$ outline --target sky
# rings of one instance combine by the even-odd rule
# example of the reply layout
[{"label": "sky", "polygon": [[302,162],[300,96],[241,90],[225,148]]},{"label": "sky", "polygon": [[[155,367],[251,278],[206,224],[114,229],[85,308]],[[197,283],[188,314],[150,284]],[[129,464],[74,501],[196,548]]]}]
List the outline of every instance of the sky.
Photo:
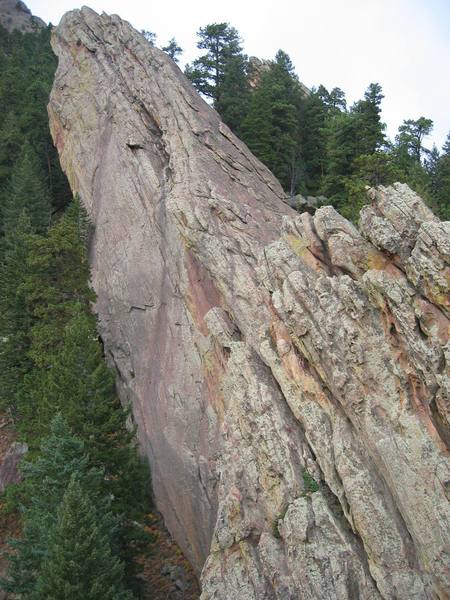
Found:
[{"label": "sky", "polygon": [[387,126],[387,133],[392,140],[404,119],[416,119],[423,115],[434,120],[434,130],[425,145],[436,144],[440,149],[450,129],[450,0],[308,0],[260,0],[254,3],[243,0],[224,0],[220,2],[209,0],[177,0],[150,2],[135,0],[31,0],[25,1],[34,14],[55,25],[66,11],[86,5],[97,11],[118,14],[139,30],[150,30],[157,34],[157,45],[165,45],[172,36],[185,51],[179,60],[182,67],[198,55],[195,35],[199,27],[216,22],[228,22],[238,30],[243,40],[244,52],[250,56],[271,59],[280,48],[289,53],[301,81],[310,88],[322,84],[329,89],[337,86],[345,91],[349,105],[361,98],[370,83],[377,82],[382,85],[384,96],[382,117]]}]

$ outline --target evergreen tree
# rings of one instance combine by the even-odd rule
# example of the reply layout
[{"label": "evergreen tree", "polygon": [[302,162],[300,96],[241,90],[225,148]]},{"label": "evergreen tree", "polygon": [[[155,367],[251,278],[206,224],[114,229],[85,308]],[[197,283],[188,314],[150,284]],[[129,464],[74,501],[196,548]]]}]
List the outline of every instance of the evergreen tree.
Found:
[{"label": "evergreen tree", "polygon": [[324,97],[329,98],[329,94],[323,85],[317,90],[313,89],[310,95],[304,98],[303,103],[301,120],[302,134],[302,156],[304,167],[304,177],[302,193],[315,194],[319,193],[322,179],[325,173],[326,159],[326,146],[327,140],[326,127],[331,111],[334,115],[335,110],[333,102],[333,109],[324,101]]},{"label": "evergreen tree", "polygon": [[326,196],[330,198],[334,206],[338,208],[346,201],[346,180],[353,175],[353,163],[359,155],[358,140],[360,129],[360,123],[353,113],[349,112],[338,112],[327,122],[326,133],[327,142],[326,151],[326,171],[322,183],[322,191]]},{"label": "evergreen tree", "polygon": [[123,409],[116,395],[114,379],[103,358],[101,347],[98,342],[94,317],[80,306],[64,329],[61,348],[53,358],[49,368],[34,371],[33,376],[28,378],[21,392],[19,408],[26,418],[21,430],[27,429],[28,439],[45,434],[53,414],[60,411],[73,431],[84,443],[90,458],[90,465],[105,470],[104,493],[113,494],[115,512],[122,512],[131,517],[139,516],[146,502],[148,482],[132,441],[134,437],[134,431],[128,431],[126,427],[128,411]]},{"label": "evergreen tree", "polygon": [[226,62],[224,69],[224,76],[222,85],[220,95],[215,104],[215,108],[219,113],[222,119],[238,137],[242,137],[242,125],[245,117],[248,111],[250,100],[250,89],[248,81],[248,63],[247,58],[243,55],[231,56]]},{"label": "evergreen tree", "polygon": [[329,115],[335,114],[347,110],[347,104],[345,96],[345,92],[340,88],[336,87],[329,92],[323,85],[319,85],[316,93],[321,100],[327,111]]},{"label": "evergreen tree", "polygon": [[67,181],[60,168],[57,153],[52,143],[48,125],[47,106],[48,98],[53,81],[57,60],[50,46],[51,26],[34,33],[8,32],[0,26],[0,64],[1,68],[0,89],[0,189],[4,190],[12,169],[19,156],[21,148],[25,142],[34,150],[40,164],[40,169],[44,176],[44,181],[48,184],[53,207],[58,209],[64,206],[70,198],[70,191]]},{"label": "evergreen tree", "polygon": [[239,34],[235,28],[226,23],[214,23],[201,28],[197,34],[199,38],[197,47],[202,50],[206,50],[205,54],[194,60],[192,64],[187,66],[185,72],[199,92],[212,100],[214,108],[218,111],[222,119],[236,134],[240,135],[242,122],[247,112],[250,94],[248,79],[248,58],[243,54]]},{"label": "evergreen tree", "polygon": [[421,163],[423,155],[429,152],[423,145],[424,140],[431,132],[433,128],[433,121],[424,117],[421,117],[416,120],[409,119],[404,121],[403,123],[399,128],[399,132],[396,138],[397,145],[400,149],[405,150],[408,155],[419,164]]},{"label": "evergreen tree", "polygon": [[176,38],[170,38],[172,39],[168,42],[167,46],[162,47],[162,50],[168,54],[172,60],[174,60],[177,64],[179,61],[178,56],[182,54],[183,50],[182,49],[177,43],[175,39]]},{"label": "evergreen tree", "polygon": [[258,86],[252,93],[249,110],[242,127],[243,131],[243,140],[254,154],[273,172],[287,192],[293,195],[297,189],[301,172],[301,147],[299,119],[303,94],[288,55],[280,50],[268,71],[262,73]]},{"label": "evergreen tree", "polygon": [[141,33],[151,46],[154,46],[156,43],[157,36],[154,32],[147,30],[142,30]]},{"label": "evergreen tree", "polygon": [[399,128],[399,132],[395,139],[395,144],[391,149],[391,154],[395,162],[396,166],[402,174],[400,180],[406,183],[427,201],[432,205],[432,182],[430,176],[425,166],[424,157],[429,155],[430,151],[424,147],[423,143],[425,138],[430,134],[434,123],[429,119],[421,117],[416,120],[405,120]]},{"label": "evergreen tree", "polygon": [[435,193],[434,197],[436,202],[438,215],[444,220],[450,220],[450,133],[449,133],[442,149],[442,153],[437,161],[435,169]]},{"label": "evergreen tree", "polygon": [[23,144],[23,136],[20,130],[17,118],[13,111],[9,110],[4,116],[0,132],[0,189],[5,187],[10,176],[12,167],[18,155]]},{"label": "evergreen tree", "polygon": [[431,196],[435,199],[437,192],[437,171],[439,162],[440,154],[438,149],[434,143],[431,150],[428,154],[424,161],[424,167],[429,178],[429,188]]},{"label": "evergreen tree", "polygon": [[32,344],[30,355],[37,367],[48,367],[61,347],[62,331],[80,304],[88,310],[95,297],[89,285],[89,268],[86,243],[89,232],[86,216],[79,202],[75,200],[61,218],[50,229],[47,236],[35,236],[30,242],[27,263],[29,274],[25,282],[27,309],[34,321],[32,332]]},{"label": "evergreen tree", "polygon": [[61,415],[56,415],[52,421],[50,435],[42,441],[39,456],[34,460],[27,459],[21,466],[24,477],[24,481],[21,487],[23,527],[21,539],[11,542],[14,552],[9,556],[10,566],[7,580],[1,584],[7,590],[28,599],[35,588],[37,577],[42,568],[43,561],[47,553],[49,533],[55,525],[57,512],[71,479],[75,476],[93,496],[100,498],[99,492],[102,484],[103,476],[102,471],[90,469],[88,456],[84,453],[84,446],[82,441],[74,437]]},{"label": "evergreen tree", "polygon": [[204,95],[212,99],[215,106],[220,102],[222,93],[226,67],[229,60],[243,55],[240,38],[236,29],[227,23],[213,23],[199,29],[197,33],[199,40],[196,46],[202,50],[206,50],[205,54],[194,60],[192,65],[186,67],[186,74],[191,80],[196,88]]},{"label": "evergreen tree", "polygon": [[[339,105],[329,102],[328,116],[323,132],[326,142],[324,177],[321,183],[321,190],[346,217],[356,221],[361,207],[366,200],[365,190],[367,185],[391,183],[393,174],[399,172],[394,167],[391,160],[382,153],[381,149],[385,144],[384,125],[381,121],[381,102],[383,98],[380,84],[370,84],[363,99],[355,103],[349,111],[339,110]],[[339,93],[340,105],[345,106]]]},{"label": "evergreen tree", "polygon": [[25,375],[30,371],[32,364],[28,354],[31,344],[31,329],[33,321],[27,308],[25,283],[30,273],[27,262],[31,237],[31,224],[27,212],[23,211],[19,217],[15,228],[9,231],[4,239],[5,253],[0,268],[0,406],[3,410],[7,409],[14,418],[17,414],[16,400],[18,391]]},{"label": "evergreen tree", "polygon": [[28,144],[24,144],[17,160],[13,167],[9,186],[2,195],[1,213],[3,234],[7,235],[17,224],[20,216],[25,209],[29,217],[32,231],[43,234],[48,228],[50,221],[51,204],[49,193],[40,164],[34,151]]},{"label": "evergreen tree", "polygon": [[358,143],[358,155],[370,155],[377,151],[384,145],[385,141],[384,131],[386,126],[381,121],[381,102],[384,97],[382,93],[382,87],[377,83],[371,83],[365,93],[364,100],[361,100],[352,107],[352,112],[357,115],[359,128]]},{"label": "evergreen tree", "polygon": [[[94,506],[100,506],[104,495],[108,497],[108,511],[113,510],[121,519],[120,529],[115,528],[113,553],[127,558],[126,571],[133,575],[134,550],[138,544],[130,519],[142,519],[149,482],[131,440],[133,436],[125,427],[128,411],[124,411],[115,396],[112,376],[105,367],[95,328],[95,320],[89,312],[94,295],[90,289],[86,242],[89,231],[84,213],[75,201],[60,219],[58,210],[66,204],[68,186],[59,166],[57,154],[49,136],[46,107],[57,61],[49,45],[50,28],[35,34],[9,33],[0,27],[0,238],[0,406],[12,412],[31,447],[24,469],[25,479],[18,489],[18,496],[23,502],[23,538],[15,543],[9,580],[6,585],[20,597],[31,598],[47,552],[48,533],[55,527],[58,506],[73,474]],[[40,438],[48,433],[50,420],[59,407],[85,441],[76,440],[69,432],[50,430],[53,440],[49,448],[37,448]],[[92,458],[84,454],[85,443],[93,451]],[[47,232],[52,211],[55,221]],[[65,443],[55,441],[55,437],[67,439]],[[74,361],[72,374],[69,360]],[[79,402],[78,415],[74,402]]]},{"label": "evergreen tree", "polygon": [[120,600],[131,600],[133,596],[124,588],[124,568],[118,557],[113,554],[113,539],[115,527],[114,519],[103,503],[93,502],[76,477],[72,477],[59,509],[56,523],[49,535],[46,555],[37,580],[36,589],[32,596],[33,600]]}]

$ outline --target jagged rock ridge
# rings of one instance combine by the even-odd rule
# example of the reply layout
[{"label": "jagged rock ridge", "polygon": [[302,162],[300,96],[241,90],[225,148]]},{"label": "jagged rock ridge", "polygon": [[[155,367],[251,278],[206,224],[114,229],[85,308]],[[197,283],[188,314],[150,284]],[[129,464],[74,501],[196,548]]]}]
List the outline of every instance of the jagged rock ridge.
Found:
[{"label": "jagged rock ridge", "polygon": [[362,211],[360,232],[328,206],[301,216],[288,206],[278,183],[198,95],[166,54],[151,46],[125,21],[84,9],[66,14],[54,34],[53,45],[60,61],[49,106],[51,129],[73,191],[81,196],[95,226],[90,255],[101,333],[109,360],[118,370],[121,399],[132,404],[141,446],[151,461],[155,497],[168,526],[202,577],[202,599],[393,598],[446,598],[450,590],[448,541],[450,477],[448,456],[449,424],[449,223],[441,223],[404,184],[370,191],[370,204]]},{"label": "jagged rock ridge", "polygon": [[45,22],[41,19],[39,17],[33,16],[26,4],[20,0],[0,0],[0,25],[9,31],[12,31],[16,29],[23,32],[31,32],[36,31],[46,26]]}]

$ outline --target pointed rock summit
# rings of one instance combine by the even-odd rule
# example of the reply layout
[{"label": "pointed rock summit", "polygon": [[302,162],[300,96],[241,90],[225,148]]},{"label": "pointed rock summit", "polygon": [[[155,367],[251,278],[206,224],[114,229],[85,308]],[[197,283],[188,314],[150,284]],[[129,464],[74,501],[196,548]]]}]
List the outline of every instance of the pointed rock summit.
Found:
[{"label": "pointed rock summit", "polygon": [[277,181],[221,121],[216,112],[202,100],[169,57],[151,45],[125,21],[84,8],[66,14],[52,37],[59,64],[49,106],[52,134],[74,193],[79,194],[95,226],[90,252],[99,323],[107,357],[116,368],[121,399],[132,406],[141,448],[151,462],[154,495],[170,530],[202,577],[202,600],[323,599],[403,599],[446,598],[450,592],[449,569],[449,337],[450,223],[441,223],[405,184],[370,191],[358,230],[330,207],[321,207],[312,215],[291,210]]}]

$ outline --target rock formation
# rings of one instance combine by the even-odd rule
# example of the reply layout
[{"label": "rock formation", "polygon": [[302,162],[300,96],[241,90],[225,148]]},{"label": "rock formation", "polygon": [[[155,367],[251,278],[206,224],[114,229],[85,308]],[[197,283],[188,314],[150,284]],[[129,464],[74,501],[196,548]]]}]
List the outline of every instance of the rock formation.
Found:
[{"label": "rock formation", "polygon": [[21,460],[28,450],[27,444],[20,442],[13,442],[9,447],[5,454],[1,459],[0,466],[0,493],[3,493],[8,485],[17,483],[22,480],[21,474],[18,468]]},{"label": "rock formation", "polygon": [[449,335],[450,223],[441,223],[406,185],[372,190],[358,230],[330,207],[319,208],[314,215],[297,213],[288,206],[277,180],[220,121],[218,115],[199,97],[177,67],[163,52],[151,46],[126,21],[84,9],[67,13],[54,33],[53,47],[60,60],[49,107],[52,134],[74,193],[80,194],[95,227],[91,246],[92,282],[98,296],[96,308],[107,357],[116,368],[121,399],[132,404],[141,446],[150,459],[155,497],[170,530],[202,576],[202,599],[401,599],[446,598],[450,592],[449,564],[450,476],[447,447],[449,439]]},{"label": "rock formation", "polygon": [[32,32],[46,26],[45,22],[38,17],[33,16],[31,12],[25,4],[25,3],[20,0],[0,0],[0,25],[9,31],[16,29],[22,32]]}]

